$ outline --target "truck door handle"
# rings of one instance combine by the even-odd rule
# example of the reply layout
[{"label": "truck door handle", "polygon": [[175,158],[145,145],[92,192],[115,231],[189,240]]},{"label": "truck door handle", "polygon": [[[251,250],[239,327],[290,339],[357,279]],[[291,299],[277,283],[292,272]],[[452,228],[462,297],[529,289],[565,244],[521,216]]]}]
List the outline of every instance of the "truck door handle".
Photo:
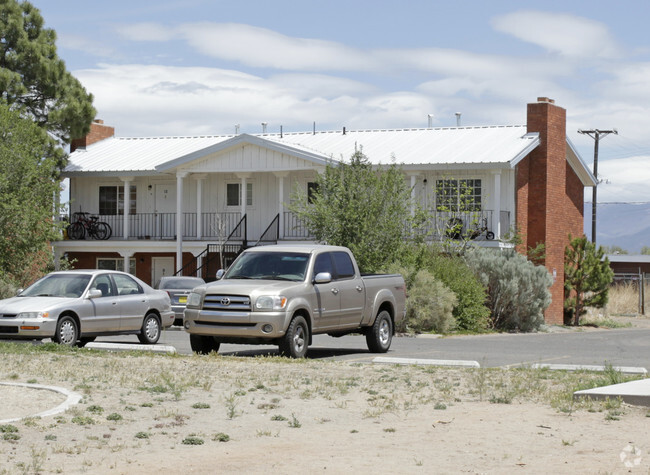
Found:
[{"label": "truck door handle", "polygon": [[364,289],[360,286],[356,286],[356,290],[360,292]]},{"label": "truck door handle", "polygon": [[337,288],[333,288],[332,287],[331,292],[336,295],[339,293],[339,289]]}]

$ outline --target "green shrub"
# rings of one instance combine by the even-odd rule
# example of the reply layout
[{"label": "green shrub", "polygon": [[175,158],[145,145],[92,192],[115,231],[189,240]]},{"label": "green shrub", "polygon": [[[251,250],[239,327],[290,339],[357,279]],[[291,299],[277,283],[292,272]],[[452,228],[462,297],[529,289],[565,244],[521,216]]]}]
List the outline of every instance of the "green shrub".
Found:
[{"label": "green shrub", "polygon": [[470,268],[462,257],[443,254],[437,248],[431,248],[424,260],[424,264],[433,274],[439,280],[455,294],[458,300],[453,310],[457,330],[473,332],[483,332],[489,328],[490,312],[486,306],[487,296],[485,287]]},{"label": "green shrub", "polygon": [[453,314],[453,310],[458,301],[456,295],[439,280],[434,277],[428,270],[421,270],[414,275],[408,294],[406,322],[407,330],[414,332],[428,332],[447,333],[455,328],[456,324]]},{"label": "green shrub", "polygon": [[0,299],[4,299],[16,296],[17,288],[14,284],[7,280],[7,276],[0,276]]},{"label": "green shrub", "polygon": [[544,267],[535,265],[513,249],[498,251],[482,248],[476,248],[466,254],[467,263],[475,272],[488,291],[488,304],[492,317],[492,327],[508,330],[532,331],[539,328],[544,322],[543,312],[551,302],[550,288],[553,279]]}]

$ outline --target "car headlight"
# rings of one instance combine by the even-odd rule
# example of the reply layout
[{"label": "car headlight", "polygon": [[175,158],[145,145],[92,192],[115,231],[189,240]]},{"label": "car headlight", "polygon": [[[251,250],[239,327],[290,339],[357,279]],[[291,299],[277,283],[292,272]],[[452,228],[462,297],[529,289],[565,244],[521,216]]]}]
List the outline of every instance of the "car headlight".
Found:
[{"label": "car headlight", "polygon": [[192,292],[188,294],[186,305],[192,307],[198,307],[201,305],[201,301],[202,297],[200,293]]},{"label": "car headlight", "polygon": [[256,299],[255,308],[257,310],[281,310],[285,308],[287,303],[287,298],[283,296],[261,296]]},{"label": "car headlight", "polygon": [[48,318],[49,314],[49,312],[45,312],[42,311],[38,312],[22,312],[16,315],[16,318],[20,319],[47,318]]}]

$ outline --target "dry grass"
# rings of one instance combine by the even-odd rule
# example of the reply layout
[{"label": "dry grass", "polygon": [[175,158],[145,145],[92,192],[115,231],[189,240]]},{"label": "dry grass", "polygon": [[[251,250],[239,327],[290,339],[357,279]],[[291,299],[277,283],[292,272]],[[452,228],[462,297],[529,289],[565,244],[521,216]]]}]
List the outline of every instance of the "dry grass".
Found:
[{"label": "dry grass", "polygon": [[[605,308],[599,309],[589,308],[586,316],[588,320],[593,321],[600,319],[618,316],[639,316],[639,288],[637,283],[619,283],[614,285],[610,288],[609,295],[609,301]],[[646,315],[650,313],[650,284],[645,285],[646,307]]]}]

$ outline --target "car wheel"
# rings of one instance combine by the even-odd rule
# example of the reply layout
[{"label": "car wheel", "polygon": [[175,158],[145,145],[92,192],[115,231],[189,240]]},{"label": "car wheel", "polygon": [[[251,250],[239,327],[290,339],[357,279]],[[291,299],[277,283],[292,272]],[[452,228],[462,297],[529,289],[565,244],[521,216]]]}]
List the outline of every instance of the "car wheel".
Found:
[{"label": "car wheel", "polygon": [[145,316],[141,330],[140,334],[138,336],[139,342],[146,344],[153,344],[157,343],[160,337],[161,333],[161,325],[159,319],[154,313],[150,313]]},{"label": "car wheel", "polygon": [[75,319],[69,316],[61,317],[57,323],[55,334],[53,340],[57,343],[68,346],[72,346],[76,344],[79,333],[78,325]]},{"label": "car wheel", "polygon": [[302,358],[306,356],[308,348],[309,336],[309,330],[306,320],[301,316],[296,316],[291,322],[286,332],[279,345],[280,354],[292,358]]},{"label": "car wheel", "polygon": [[80,337],[76,344],[79,347],[83,347],[88,343],[94,342],[96,338],[96,337],[92,336],[94,337]]},{"label": "car wheel", "polygon": [[388,311],[384,310],[378,314],[374,323],[370,330],[366,335],[367,344],[370,351],[374,353],[384,353],[388,351],[392,342],[393,330],[392,320]]},{"label": "car wheel", "polygon": [[190,343],[192,351],[201,354],[208,354],[211,352],[218,352],[220,346],[220,342],[215,339],[214,337],[201,335],[190,334]]}]

